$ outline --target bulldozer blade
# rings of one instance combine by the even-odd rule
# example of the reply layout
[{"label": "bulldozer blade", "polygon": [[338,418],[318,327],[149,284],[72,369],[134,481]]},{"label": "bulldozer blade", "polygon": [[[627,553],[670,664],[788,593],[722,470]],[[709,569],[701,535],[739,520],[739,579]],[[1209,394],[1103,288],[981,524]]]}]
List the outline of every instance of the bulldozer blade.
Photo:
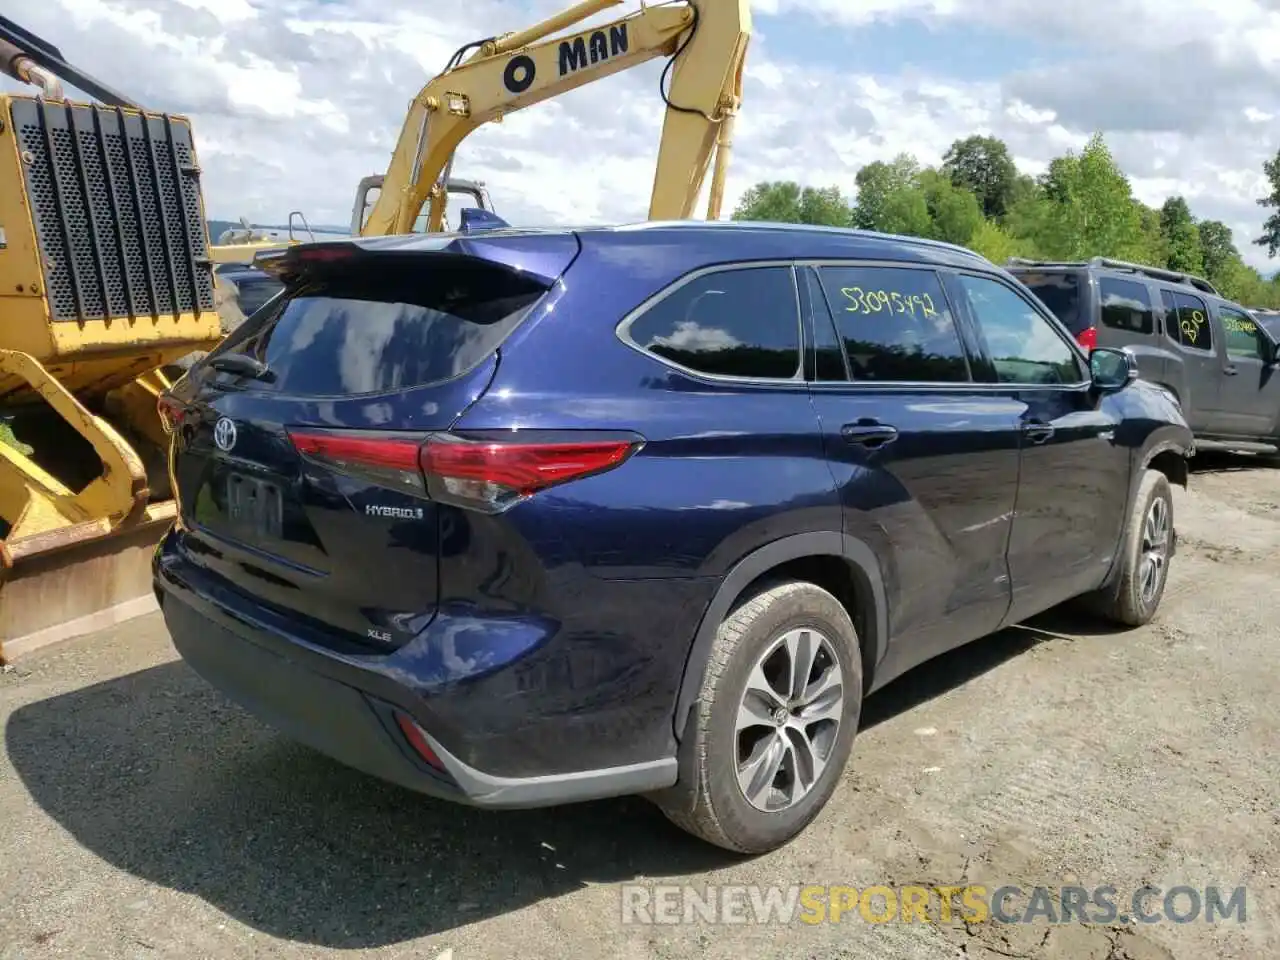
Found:
[{"label": "bulldozer blade", "polygon": [[91,521],[7,542],[0,549],[0,663],[8,663],[58,642],[91,633],[157,610],[151,579],[151,561],[155,548],[175,517],[176,509],[172,500],[151,505],[138,521],[112,529],[106,521]]}]

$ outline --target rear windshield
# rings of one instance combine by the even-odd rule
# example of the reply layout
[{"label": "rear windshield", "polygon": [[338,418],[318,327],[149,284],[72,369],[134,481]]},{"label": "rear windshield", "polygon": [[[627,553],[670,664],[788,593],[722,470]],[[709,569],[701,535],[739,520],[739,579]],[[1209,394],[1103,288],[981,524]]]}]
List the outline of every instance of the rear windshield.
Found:
[{"label": "rear windshield", "polygon": [[364,264],[293,289],[233,333],[211,357],[227,353],[247,354],[265,364],[275,377],[251,380],[232,373],[208,373],[218,385],[280,392],[295,396],[334,396],[379,393],[442,382],[465,373],[489,357],[546,292],[541,284],[504,266],[449,255],[432,264],[420,257],[411,264]]},{"label": "rear windshield", "polygon": [[1080,285],[1078,276],[1074,274],[1056,273],[1019,273],[1014,275],[1038,297],[1073,334],[1077,334],[1090,324],[1080,321]]}]

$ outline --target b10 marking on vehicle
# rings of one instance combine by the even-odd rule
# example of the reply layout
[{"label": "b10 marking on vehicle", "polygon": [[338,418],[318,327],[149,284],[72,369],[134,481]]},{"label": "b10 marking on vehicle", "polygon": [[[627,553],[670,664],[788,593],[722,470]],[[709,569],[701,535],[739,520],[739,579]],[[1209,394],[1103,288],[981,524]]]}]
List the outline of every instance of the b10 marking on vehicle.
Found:
[{"label": "b10 marking on vehicle", "polygon": [[629,48],[629,37],[626,23],[609,27],[608,37],[603,30],[596,31],[588,35],[580,36],[561,42],[559,49],[559,73],[561,77],[627,52]]},{"label": "b10 marking on vehicle", "polygon": [[365,507],[366,515],[386,518],[416,520],[424,519],[425,514],[422,508],[416,507],[398,507],[370,504]]}]

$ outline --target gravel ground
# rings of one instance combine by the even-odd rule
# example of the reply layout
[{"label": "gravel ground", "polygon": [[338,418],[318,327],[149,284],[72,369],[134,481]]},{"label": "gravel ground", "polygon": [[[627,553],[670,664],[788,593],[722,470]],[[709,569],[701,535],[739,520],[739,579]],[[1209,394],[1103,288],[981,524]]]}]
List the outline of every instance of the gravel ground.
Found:
[{"label": "gravel ground", "polygon": [[[490,814],[434,802],[373,781],[281,739],[223,701],[177,660],[160,622],[153,617],[46,652],[0,677],[0,957],[314,957],[339,952],[430,959],[451,948],[455,959],[598,957],[1044,958],[1122,960],[1280,957],[1280,706],[1275,564],[1280,553],[1280,489],[1276,472],[1222,455],[1200,465],[1175,507],[1183,541],[1159,618],[1146,628],[1118,635],[1059,611],[929,663],[871,699],[850,769],[828,809],[804,836],[780,852],[753,860],[730,857],[681,835],[642,800],[603,802],[569,809]],[[1121,903],[1142,885],[1246,887],[1247,921],[1138,924],[869,924],[855,916],[839,924],[637,926],[620,923],[620,882],[708,885],[759,884],[1115,886]]]}]

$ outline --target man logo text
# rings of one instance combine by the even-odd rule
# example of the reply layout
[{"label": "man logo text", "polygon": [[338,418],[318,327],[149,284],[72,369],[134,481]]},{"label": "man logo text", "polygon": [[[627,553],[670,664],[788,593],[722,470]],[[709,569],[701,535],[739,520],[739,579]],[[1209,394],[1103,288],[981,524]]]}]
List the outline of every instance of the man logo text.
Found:
[{"label": "man logo text", "polygon": [[626,23],[609,27],[608,35],[602,30],[561,42],[559,49],[559,72],[562,77],[579,70],[589,65],[593,65],[628,52],[629,46],[629,37]]}]

